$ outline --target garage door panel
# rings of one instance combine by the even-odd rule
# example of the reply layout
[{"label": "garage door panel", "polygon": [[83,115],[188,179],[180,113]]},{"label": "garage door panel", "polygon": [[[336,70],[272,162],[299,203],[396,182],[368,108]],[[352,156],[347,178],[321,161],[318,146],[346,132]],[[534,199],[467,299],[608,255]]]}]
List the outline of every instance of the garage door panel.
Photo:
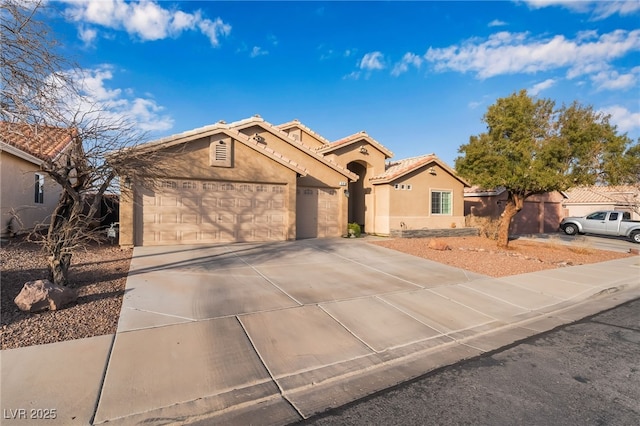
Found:
[{"label": "garage door panel", "polygon": [[219,203],[218,207],[223,208],[230,208],[235,207],[236,203],[236,199],[234,198],[221,198],[220,200],[219,198]]},{"label": "garage door panel", "polygon": [[199,207],[200,201],[201,200],[197,197],[182,197],[182,206],[186,208],[195,208]]},{"label": "garage door panel", "polygon": [[136,208],[142,221],[140,242],[144,245],[232,242],[237,241],[252,241],[283,240],[287,238],[285,225],[286,209],[286,185],[209,181],[205,182],[197,181],[165,180],[155,194],[149,189],[142,189],[141,202]]},{"label": "garage door panel", "polygon": [[311,238],[338,237],[342,234],[339,222],[339,207],[338,196],[339,192],[335,189],[315,188],[300,187],[297,191],[297,205],[296,224],[297,238]]},{"label": "garage door panel", "polygon": [[216,198],[203,198],[201,201],[202,204],[202,208],[206,210],[213,210],[217,208],[218,206],[218,199]]},{"label": "garage door panel", "polygon": [[160,214],[159,217],[159,223],[162,224],[173,224],[178,223],[178,215],[176,214]]},{"label": "garage door panel", "polygon": [[166,207],[177,206],[178,201],[177,197],[173,196],[164,196],[160,198],[159,202],[160,201],[159,205],[163,207]]}]

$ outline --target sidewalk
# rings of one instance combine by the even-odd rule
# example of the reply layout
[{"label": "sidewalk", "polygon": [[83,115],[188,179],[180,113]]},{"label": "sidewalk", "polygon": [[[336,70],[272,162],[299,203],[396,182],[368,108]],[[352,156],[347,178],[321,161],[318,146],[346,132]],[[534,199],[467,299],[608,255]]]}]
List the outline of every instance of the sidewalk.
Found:
[{"label": "sidewalk", "polygon": [[2,424],[30,424],[54,410],[56,418],[47,424],[213,424],[288,424],[439,368],[487,352],[640,297],[640,257],[500,278],[490,278],[367,244],[354,244],[348,241],[309,240],[289,243],[180,248],[136,248],[117,334],[0,352],[2,372]]}]

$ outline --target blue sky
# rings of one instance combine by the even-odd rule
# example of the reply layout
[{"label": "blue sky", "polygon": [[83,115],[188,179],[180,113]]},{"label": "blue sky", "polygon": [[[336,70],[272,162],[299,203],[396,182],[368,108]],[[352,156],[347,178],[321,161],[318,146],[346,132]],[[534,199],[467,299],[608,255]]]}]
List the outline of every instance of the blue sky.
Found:
[{"label": "blue sky", "polygon": [[635,140],[640,136],[640,1],[536,1],[298,2],[203,2],[95,0],[52,2],[60,12],[47,18],[62,42],[62,50],[81,65],[88,96],[116,113],[135,118],[150,140],[222,121],[232,122],[257,114],[276,125],[296,118],[331,141],[363,130],[391,150],[399,159],[433,152],[452,166],[459,146],[485,130],[481,117],[496,99],[524,89],[539,97],[554,99],[559,104],[576,101],[612,115],[613,123]]}]

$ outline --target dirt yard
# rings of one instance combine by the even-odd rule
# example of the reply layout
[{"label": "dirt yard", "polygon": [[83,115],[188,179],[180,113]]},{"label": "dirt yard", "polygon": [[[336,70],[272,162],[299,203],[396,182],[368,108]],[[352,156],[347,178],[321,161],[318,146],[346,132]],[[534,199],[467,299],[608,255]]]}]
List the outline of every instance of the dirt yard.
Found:
[{"label": "dirt yard", "polygon": [[[34,243],[12,241],[0,247],[1,263],[1,349],[8,349],[115,333],[120,312],[132,250],[109,245],[96,245],[73,256],[70,278],[79,295],[78,301],[61,310],[36,314],[24,313],[17,308],[13,301],[25,282],[46,277],[46,257]],[[629,256],[623,253],[599,251],[586,246],[576,246],[570,247],[548,242],[512,241],[508,250],[498,250],[494,241],[478,237],[442,238],[451,249],[442,251],[427,248],[429,239],[393,239],[377,241],[372,243],[453,266],[495,277],[604,261]]]}]

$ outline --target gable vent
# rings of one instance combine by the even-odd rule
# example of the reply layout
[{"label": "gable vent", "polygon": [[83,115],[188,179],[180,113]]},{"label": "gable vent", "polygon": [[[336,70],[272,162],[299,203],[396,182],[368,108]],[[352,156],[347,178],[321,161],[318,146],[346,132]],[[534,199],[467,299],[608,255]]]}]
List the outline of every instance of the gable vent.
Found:
[{"label": "gable vent", "polygon": [[220,136],[213,136],[210,141],[210,166],[215,167],[232,167],[232,138],[224,138],[220,139]]},{"label": "gable vent", "polygon": [[223,141],[218,141],[215,146],[215,160],[216,162],[221,161],[226,161],[228,157],[228,153],[227,144]]}]

